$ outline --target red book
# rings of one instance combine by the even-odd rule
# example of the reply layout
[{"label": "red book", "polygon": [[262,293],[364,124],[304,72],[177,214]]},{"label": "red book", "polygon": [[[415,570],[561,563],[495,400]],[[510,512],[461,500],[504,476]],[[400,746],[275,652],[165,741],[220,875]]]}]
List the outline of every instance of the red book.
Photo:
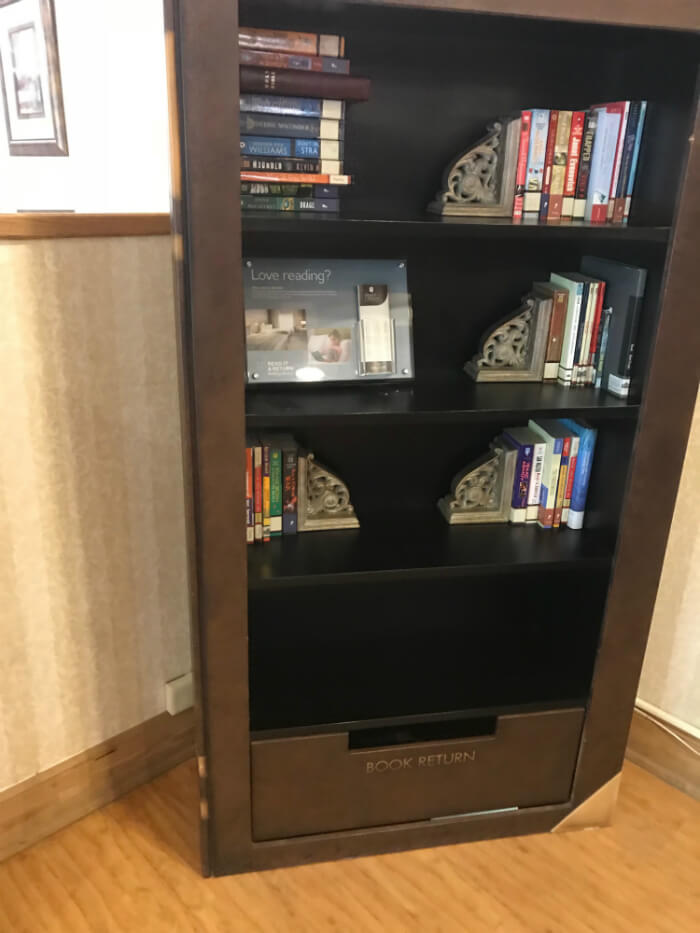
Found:
[{"label": "red book", "polygon": [[253,495],[253,452],[251,447],[246,447],[246,470],[245,474],[246,488],[246,539],[249,544],[254,541],[254,518]]},{"label": "red book", "polygon": [[254,537],[256,541],[263,541],[263,480],[262,457],[262,447],[259,443],[253,449],[254,468],[253,466],[254,492]]},{"label": "red book", "polygon": [[523,211],[523,202],[526,180],[528,151],[532,112],[529,109],[521,112],[521,126],[519,146],[516,167],[515,194],[513,208],[513,222],[521,222]]},{"label": "red book", "polygon": [[314,173],[294,173],[274,172],[240,171],[240,181],[254,182],[292,183],[305,184],[340,185],[347,185],[351,183],[351,176]]},{"label": "red book", "polygon": [[542,222],[546,221],[550,198],[550,192],[553,160],[559,112],[560,111],[552,109],[550,112],[545,159],[539,217]]},{"label": "red book", "polygon": [[593,322],[589,354],[587,375],[586,380],[586,384],[593,384],[595,380],[595,373],[593,369],[593,365],[600,335],[600,330],[606,283],[599,279],[598,296],[598,301]]},{"label": "red book", "polygon": [[582,111],[574,111],[572,117],[564,188],[561,220],[572,219],[582,141],[586,112]]}]

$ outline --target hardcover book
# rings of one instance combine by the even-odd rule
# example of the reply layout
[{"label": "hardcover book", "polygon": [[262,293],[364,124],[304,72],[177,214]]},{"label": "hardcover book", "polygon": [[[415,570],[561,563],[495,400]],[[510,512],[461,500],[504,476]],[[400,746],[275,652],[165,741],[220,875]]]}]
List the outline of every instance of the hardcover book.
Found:
[{"label": "hardcover book", "polygon": [[312,260],[257,258],[244,260],[243,271],[248,379],[252,384],[298,382],[405,380],[413,377],[412,316],[405,261],[401,260]]},{"label": "hardcover book", "polygon": [[344,137],[344,122],[319,118],[255,113],[240,113],[240,133],[255,136],[288,137],[342,141]]},{"label": "hardcover book", "polygon": [[[253,157],[241,156],[241,175],[243,179],[243,173],[271,173],[275,175],[342,175],[343,171],[342,161],[336,160],[261,157]],[[282,179],[263,176],[261,181],[278,181]],[[304,181],[300,178],[294,177],[284,180],[295,181]],[[335,184],[348,184],[349,180],[345,182],[335,182]]]},{"label": "hardcover book", "polygon": [[619,175],[616,190],[612,221],[616,223],[623,223],[627,191],[632,163],[642,105],[642,101],[632,101],[630,104],[628,117],[622,149]]},{"label": "hardcover book", "polygon": [[505,428],[503,434],[517,449],[515,470],[510,515],[510,522],[515,523],[525,523],[527,519],[528,508],[531,504],[531,493],[535,495],[532,482],[533,460],[535,446],[540,439],[534,432],[525,427]]},{"label": "hardcover book", "polygon": [[527,426],[542,438],[546,445],[537,522],[540,527],[548,529],[553,527],[559,480],[563,442],[566,432],[558,425],[554,419],[543,419],[538,422],[531,419]]},{"label": "hardcover book", "polygon": [[545,298],[551,301],[552,305],[543,376],[543,382],[556,382],[558,375],[562,350],[564,330],[568,303],[568,291],[550,282],[535,282],[533,286],[533,293],[539,297]]},{"label": "hardcover book", "polygon": [[368,79],[355,76],[310,72],[242,65],[240,69],[240,88],[243,93],[283,95],[289,94],[298,97],[313,97],[346,101],[365,101],[369,99],[370,83]]},{"label": "hardcover book", "polygon": [[643,132],[647,109],[647,101],[641,101],[640,111],[634,145],[633,154],[627,186],[624,209],[624,215],[623,222],[628,223],[634,185],[639,159],[642,136]]},{"label": "hardcover book", "polygon": [[573,436],[577,436],[579,440],[577,458],[571,491],[571,501],[566,521],[569,528],[579,531],[583,526],[585,514],[585,506],[589,483],[597,435],[597,431],[584,422],[571,419],[562,419],[562,424]]},{"label": "hardcover book", "polygon": [[581,311],[583,292],[583,286],[581,282],[574,280],[566,274],[551,273],[550,278],[551,283],[567,290],[568,294],[567,310],[562,341],[562,349],[557,380],[564,385],[571,385],[574,371],[576,342]]},{"label": "hardcover book", "polygon": [[538,216],[540,211],[542,186],[545,162],[549,120],[549,110],[545,109],[532,110],[532,118],[529,143],[526,174],[525,191],[523,202],[523,213]]},{"label": "hardcover book", "polygon": [[581,150],[573,210],[573,219],[584,219],[585,211],[593,150],[598,124],[598,112],[590,109],[586,115],[581,145]]},{"label": "hardcover book", "polygon": [[553,108],[550,112],[545,155],[544,171],[542,182],[542,191],[539,212],[539,220],[544,222],[547,218],[549,205],[553,163],[556,136],[558,127],[559,111]]},{"label": "hardcover book", "polygon": [[548,222],[557,222],[561,220],[563,211],[564,189],[567,172],[567,163],[572,125],[572,111],[560,110],[557,123],[553,151],[549,201],[546,217]]},{"label": "hardcover book", "polygon": [[521,122],[520,139],[516,167],[515,192],[513,210],[513,221],[518,222],[522,221],[524,195],[526,186],[527,172],[528,150],[532,116],[532,112],[524,109],[521,113]]},{"label": "hardcover book", "polygon": [[239,46],[243,49],[259,49],[315,55],[325,55],[341,57],[345,54],[345,39],[341,36],[259,28],[240,26],[238,36]]},{"label": "hardcover book", "polygon": [[581,151],[581,147],[586,115],[585,111],[574,111],[572,115],[563,197],[562,208],[562,220],[569,220],[573,218]]},{"label": "hardcover book", "polygon": [[340,201],[336,198],[316,198],[273,196],[269,196],[250,194],[244,194],[240,196],[241,208],[246,211],[254,210],[275,211],[309,211],[321,213],[338,213]]},{"label": "hardcover book", "polygon": [[241,135],[240,140],[241,155],[258,156],[288,157],[339,160],[343,158],[341,141],[321,139],[290,138]]},{"label": "hardcover book", "polygon": [[604,223],[607,219],[607,210],[614,167],[621,116],[618,112],[603,107],[595,109],[598,115],[598,124],[594,141],[584,218],[592,223]]},{"label": "hardcover book", "polygon": [[345,74],[349,74],[350,68],[350,63],[348,59],[326,56],[311,56],[265,50],[253,50],[241,48],[239,52],[239,60],[241,64],[277,68],[283,68],[296,70]]}]

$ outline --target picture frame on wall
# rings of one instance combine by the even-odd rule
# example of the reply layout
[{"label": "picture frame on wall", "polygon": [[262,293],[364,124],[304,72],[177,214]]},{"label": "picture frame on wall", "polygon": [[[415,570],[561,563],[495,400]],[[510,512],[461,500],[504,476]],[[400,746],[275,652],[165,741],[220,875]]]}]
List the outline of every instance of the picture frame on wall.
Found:
[{"label": "picture frame on wall", "polygon": [[62,90],[55,13],[53,0],[0,0],[0,88],[4,110],[10,156],[65,156],[69,154]]}]

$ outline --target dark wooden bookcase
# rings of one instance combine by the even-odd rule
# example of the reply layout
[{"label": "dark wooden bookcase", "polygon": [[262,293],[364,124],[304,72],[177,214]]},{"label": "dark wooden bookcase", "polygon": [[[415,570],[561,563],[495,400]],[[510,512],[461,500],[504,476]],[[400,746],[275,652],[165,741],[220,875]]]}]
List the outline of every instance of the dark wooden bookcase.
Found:
[{"label": "dark wooden bookcase", "polygon": [[[191,492],[191,565],[198,695],[204,867],[214,874],[552,829],[578,814],[590,825],[607,816],[619,774],[697,389],[700,353],[700,155],[696,144],[699,6],[685,0],[631,4],[623,0],[394,0],[390,3],[323,0],[175,0],[167,4],[173,81],[176,252],[181,311],[182,394]],[[241,262],[243,256],[406,258],[414,307],[415,383],[410,386],[246,391]],[[502,221],[443,222],[424,213],[447,161],[496,117],[529,106],[567,107],[626,97],[651,101],[629,227],[518,226]],[[356,179],[339,218],[279,215],[240,217],[237,30],[242,24],[345,34],[353,72],[372,78],[372,100],[349,109],[345,162]],[[584,253],[631,261],[649,270],[630,401],[584,389],[564,390],[552,385],[472,385],[460,370],[485,326],[552,270],[576,268]],[[600,429],[584,531],[557,533],[505,526],[447,527],[434,507],[453,475],[501,429],[534,416],[583,416]],[[291,432],[347,480],[362,524],[361,531],[307,534],[246,548],[243,505],[245,431],[276,428]],[[435,767],[403,768],[390,762],[416,754]],[[585,807],[598,799],[603,818]]]}]

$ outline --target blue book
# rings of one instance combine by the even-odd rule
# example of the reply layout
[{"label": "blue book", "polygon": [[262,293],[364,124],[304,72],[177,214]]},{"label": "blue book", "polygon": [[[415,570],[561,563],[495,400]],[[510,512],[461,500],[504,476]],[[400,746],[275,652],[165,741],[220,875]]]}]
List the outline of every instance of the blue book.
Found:
[{"label": "blue book", "polygon": [[639,155],[647,107],[647,101],[641,101],[640,111],[637,126],[635,141],[627,186],[624,209],[624,215],[623,222],[627,224],[629,216],[631,204],[631,200],[639,158]]},{"label": "blue book", "polygon": [[532,116],[528,152],[525,187],[523,199],[523,213],[539,215],[544,172],[550,113],[549,109],[533,109]]},{"label": "blue book", "polygon": [[241,154],[247,156],[266,156],[308,158],[334,160],[342,159],[342,144],[336,140],[271,137],[241,135],[240,140],[240,146]]},{"label": "blue book", "polygon": [[342,140],[344,135],[344,122],[340,121],[310,117],[306,117],[257,113],[240,113],[240,130],[241,134],[271,137],[293,137],[300,138]]},{"label": "blue book", "polygon": [[570,419],[561,419],[561,423],[569,430],[580,437],[578,455],[567,522],[567,526],[574,530],[580,530],[583,526],[587,494],[597,436],[597,429]]},{"label": "blue book", "polygon": [[529,502],[529,493],[530,489],[534,447],[539,440],[539,436],[529,429],[516,427],[504,429],[503,436],[517,448],[517,453],[510,513],[510,522],[515,523],[525,523],[527,518],[527,509]]},{"label": "blue book", "polygon": [[329,100],[324,99],[268,95],[246,94],[240,96],[240,111],[245,112],[265,113],[296,116],[304,116],[327,119],[342,120],[345,115],[345,106],[344,101]]}]

